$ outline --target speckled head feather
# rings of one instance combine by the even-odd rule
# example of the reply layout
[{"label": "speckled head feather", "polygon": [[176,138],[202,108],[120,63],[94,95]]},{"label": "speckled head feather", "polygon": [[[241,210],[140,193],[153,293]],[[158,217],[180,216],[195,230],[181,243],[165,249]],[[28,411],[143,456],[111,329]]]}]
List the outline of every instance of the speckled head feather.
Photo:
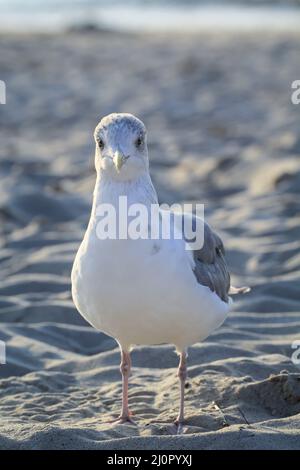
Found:
[{"label": "speckled head feather", "polygon": [[101,172],[103,177],[113,180],[124,181],[135,180],[143,174],[147,174],[149,170],[149,165],[147,144],[146,131],[145,125],[137,118],[134,115],[126,113],[114,113],[107,116],[103,117],[95,129],[94,136],[96,142],[95,159],[95,165],[97,172]]},{"label": "speckled head feather", "polygon": [[98,125],[96,126],[94,134],[95,140],[97,140],[102,132],[110,134],[125,131],[130,131],[136,133],[137,135],[141,134],[146,135],[146,130],[145,126],[142,121],[133,115],[129,113],[112,113],[102,118]]}]

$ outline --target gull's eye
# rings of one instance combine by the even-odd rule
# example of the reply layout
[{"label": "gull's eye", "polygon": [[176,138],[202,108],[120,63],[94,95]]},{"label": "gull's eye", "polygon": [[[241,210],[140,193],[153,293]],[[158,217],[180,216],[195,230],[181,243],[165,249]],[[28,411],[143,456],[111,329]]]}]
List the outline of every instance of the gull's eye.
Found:
[{"label": "gull's eye", "polygon": [[143,145],[143,141],[142,137],[138,137],[135,142],[136,147],[139,148]]},{"label": "gull's eye", "polygon": [[98,147],[99,145],[100,150],[103,150],[105,145],[103,139],[99,138],[97,142],[98,142]]}]

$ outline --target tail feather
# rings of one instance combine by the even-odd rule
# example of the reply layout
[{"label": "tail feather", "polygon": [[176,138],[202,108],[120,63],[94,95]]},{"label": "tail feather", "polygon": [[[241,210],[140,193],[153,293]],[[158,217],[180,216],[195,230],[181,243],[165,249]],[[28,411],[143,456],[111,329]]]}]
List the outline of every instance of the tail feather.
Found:
[{"label": "tail feather", "polygon": [[230,286],[229,293],[229,295],[243,294],[247,293],[251,291],[251,288],[247,286],[242,287],[238,288],[234,287],[235,286]]}]

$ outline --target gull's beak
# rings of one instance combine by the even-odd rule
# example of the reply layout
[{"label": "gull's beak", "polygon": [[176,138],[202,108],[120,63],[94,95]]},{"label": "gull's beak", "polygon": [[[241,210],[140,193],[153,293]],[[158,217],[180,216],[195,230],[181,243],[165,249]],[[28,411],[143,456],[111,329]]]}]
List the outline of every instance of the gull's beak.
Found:
[{"label": "gull's beak", "polygon": [[120,172],[120,170],[125,162],[126,158],[119,150],[115,152],[113,159],[113,161],[117,171]]}]

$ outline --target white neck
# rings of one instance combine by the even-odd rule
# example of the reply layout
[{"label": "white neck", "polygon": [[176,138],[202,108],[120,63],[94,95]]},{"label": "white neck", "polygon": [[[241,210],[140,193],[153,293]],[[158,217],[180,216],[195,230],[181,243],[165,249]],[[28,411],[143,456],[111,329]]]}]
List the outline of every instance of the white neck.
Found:
[{"label": "white neck", "polygon": [[143,173],[141,176],[133,180],[123,181],[119,181],[106,176],[104,173],[98,171],[95,186],[93,198],[92,216],[95,211],[97,206],[104,203],[112,204],[117,210],[120,196],[127,196],[128,205],[136,203],[144,204],[149,207],[153,204],[158,204],[157,195],[152,183],[151,178],[148,172]]}]

